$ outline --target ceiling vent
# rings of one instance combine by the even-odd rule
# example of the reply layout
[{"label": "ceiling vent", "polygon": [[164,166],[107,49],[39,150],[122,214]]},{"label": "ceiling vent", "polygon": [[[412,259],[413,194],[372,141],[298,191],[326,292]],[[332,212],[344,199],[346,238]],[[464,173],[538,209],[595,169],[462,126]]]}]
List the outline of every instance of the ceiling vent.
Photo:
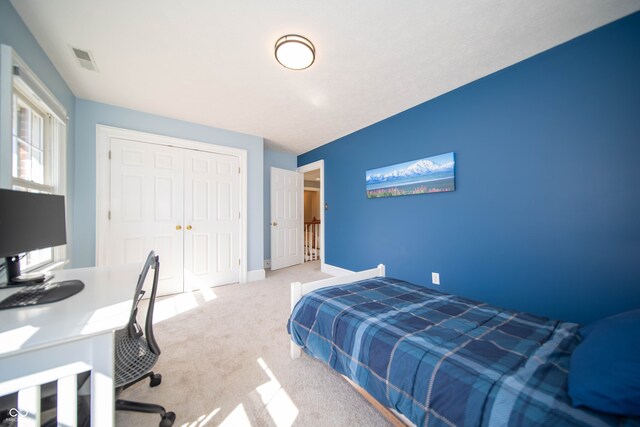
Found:
[{"label": "ceiling vent", "polygon": [[91,71],[98,71],[95,61],[94,61],[92,53],[89,51],[84,50],[72,47],[71,48],[74,56],[82,68]]}]

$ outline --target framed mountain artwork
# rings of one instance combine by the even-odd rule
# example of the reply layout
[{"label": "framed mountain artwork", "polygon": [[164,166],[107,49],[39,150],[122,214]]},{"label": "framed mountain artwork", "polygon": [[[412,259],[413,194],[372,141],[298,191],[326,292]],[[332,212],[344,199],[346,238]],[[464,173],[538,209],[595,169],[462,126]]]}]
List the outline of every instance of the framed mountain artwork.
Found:
[{"label": "framed mountain artwork", "polygon": [[455,191],[455,165],[454,152],[443,154],[366,171],[366,192],[368,198],[374,198],[422,194]]}]

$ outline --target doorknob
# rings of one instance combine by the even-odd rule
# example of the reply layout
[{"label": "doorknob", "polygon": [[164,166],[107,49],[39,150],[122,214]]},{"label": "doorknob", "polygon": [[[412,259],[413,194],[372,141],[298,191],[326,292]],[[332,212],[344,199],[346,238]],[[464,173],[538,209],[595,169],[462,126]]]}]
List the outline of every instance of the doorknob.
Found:
[{"label": "doorknob", "polygon": [[191,230],[193,228],[191,227],[193,226],[190,225],[186,226],[187,231],[188,230]]},{"label": "doorknob", "polygon": [[182,229],[181,225],[177,225],[176,228],[176,230],[181,230]]},{"label": "doorknob", "polygon": [[273,222],[272,224],[273,226],[277,226],[277,222]]}]

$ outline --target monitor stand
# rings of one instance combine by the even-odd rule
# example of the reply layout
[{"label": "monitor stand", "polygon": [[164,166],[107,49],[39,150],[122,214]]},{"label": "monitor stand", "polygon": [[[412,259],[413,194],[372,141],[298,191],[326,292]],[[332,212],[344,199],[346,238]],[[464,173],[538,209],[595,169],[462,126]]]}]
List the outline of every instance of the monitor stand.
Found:
[{"label": "monitor stand", "polygon": [[7,282],[7,286],[25,286],[32,285],[43,282],[52,278],[54,274],[49,272],[45,273],[29,273],[21,274],[20,263],[20,259],[19,255],[8,257],[5,258],[5,267],[7,270],[8,281]]}]

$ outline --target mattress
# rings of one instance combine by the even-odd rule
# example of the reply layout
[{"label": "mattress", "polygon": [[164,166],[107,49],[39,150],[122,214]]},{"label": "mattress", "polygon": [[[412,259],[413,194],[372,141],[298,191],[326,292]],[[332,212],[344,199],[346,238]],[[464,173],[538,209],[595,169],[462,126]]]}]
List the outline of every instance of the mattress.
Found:
[{"label": "mattress", "polygon": [[577,426],[640,425],[639,419],[623,418],[572,406],[567,391],[567,379],[571,352],[579,342],[578,325],[503,309],[391,278],[378,277],[349,284],[323,288],[305,295],[294,308],[288,323],[290,338],[309,355],[322,361],[363,388],[382,404],[401,413],[418,426],[573,425]]}]

